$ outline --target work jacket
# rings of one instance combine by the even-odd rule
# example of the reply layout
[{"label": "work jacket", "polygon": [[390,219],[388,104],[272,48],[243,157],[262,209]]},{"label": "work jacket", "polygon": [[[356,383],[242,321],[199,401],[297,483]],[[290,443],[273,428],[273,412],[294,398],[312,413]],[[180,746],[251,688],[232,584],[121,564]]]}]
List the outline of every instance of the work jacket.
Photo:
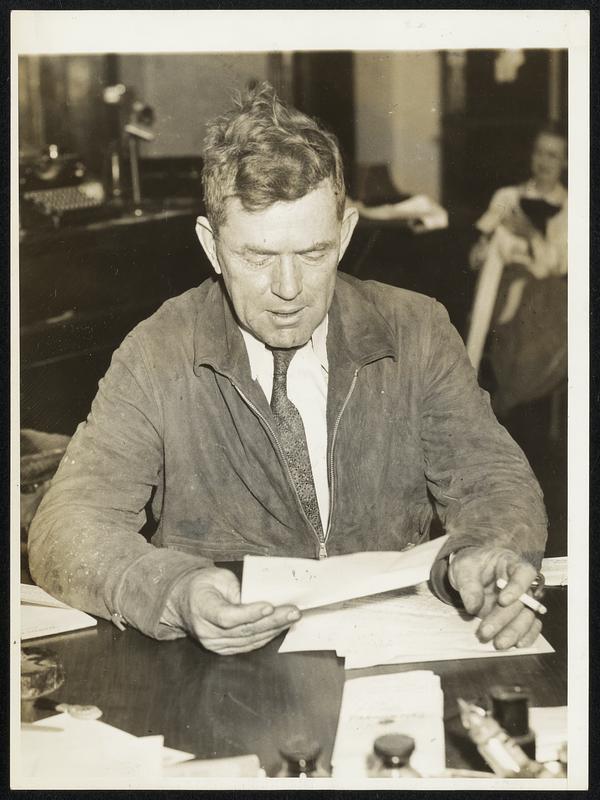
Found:
[{"label": "work jacket", "polygon": [[[252,378],[244,342],[220,280],[212,279],[166,303],[150,318],[136,327],[115,353],[87,418],[78,428],[32,524],[29,539],[30,570],[38,585],[70,604],[100,616],[124,621],[159,639],[181,635],[159,621],[169,592],[184,574],[217,561],[242,559],[245,554],[317,558],[320,540],[303,512],[278,442],[274,418],[262,390]],[[427,539],[435,509],[449,537],[438,563],[461,546],[490,543],[508,547],[540,565],[547,529],[541,491],[523,454],[493,416],[487,395],[479,388],[462,343],[442,307],[430,298],[374,282],[362,282],[339,274],[329,316],[327,346],[329,366],[327,409],[330,512],[325,536],[328,556],[367,550],[400,550]],[[159,522],[151,544],[140,534],[148,512]]]}]

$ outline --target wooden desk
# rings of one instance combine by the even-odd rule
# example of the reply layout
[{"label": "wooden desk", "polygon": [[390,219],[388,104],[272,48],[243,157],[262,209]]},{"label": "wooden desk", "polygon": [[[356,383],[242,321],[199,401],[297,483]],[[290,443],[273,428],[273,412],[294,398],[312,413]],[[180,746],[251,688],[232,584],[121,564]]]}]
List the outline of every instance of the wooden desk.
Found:
[{"label": "wooden desk", "polygon": [[[188,638],[169,642],[156,642],[131,629],[121,633],[110,623],[100,620],[97,629],[65,635],[45,642],[62,660],[68,679],[51,697],[37,702],[40,718],[51,713],[49,700],[98,705],[103,711],[103,721],[136,735],[164,734],[165,745],[209,758],[256,753],[268,774],[273,774],[279,764],[278,744],[293,733],[304,732],[322,743],[324,762],[330,762],[345,676],[343,661],[330,652],[277,654],[283,635],[259,651],[230,658],[209,653]],[[566,641],[566,589],[548,590],[545,602],[549,609],[545,633],[557,653],[377,667],[347,673],[351,676],[429,668],[441,676],[445,698],[447,766],[481,768],[459,726],[456,697],[481,698],[493,683],[521,683],[531,689],[532,706],[566,705],[567,698]]]}]

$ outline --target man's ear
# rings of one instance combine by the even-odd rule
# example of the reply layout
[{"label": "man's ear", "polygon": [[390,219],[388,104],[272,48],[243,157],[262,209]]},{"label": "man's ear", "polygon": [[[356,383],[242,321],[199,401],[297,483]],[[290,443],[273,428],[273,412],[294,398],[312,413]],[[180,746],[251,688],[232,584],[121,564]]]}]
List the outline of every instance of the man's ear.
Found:
[{"label": "man's ear", "polygon": [[221,268],[218,259],[216,249],[216,240],[211,225],[206,217],[199,216],[196,221],[195,232],[213,268],[217,274],[221,274]]},{"label": "man's ear", "polygon": [[344,212],[341,229],[339,260],[342,258],[350,241],[358,221],[359,215],[357,209],[352,206],[347,206]]}]

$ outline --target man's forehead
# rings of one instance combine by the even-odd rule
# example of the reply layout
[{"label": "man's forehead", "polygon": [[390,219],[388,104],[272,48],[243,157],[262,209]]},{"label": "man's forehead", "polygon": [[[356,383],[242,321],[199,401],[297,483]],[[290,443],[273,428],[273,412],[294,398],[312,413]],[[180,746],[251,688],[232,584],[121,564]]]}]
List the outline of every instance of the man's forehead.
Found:
[{"label": "man's forehead", "polygon": [[286,201],[277,201],[264,208],[256,210],[246,209],[238,196],[227,197],[225,219],[220,231],[225,235],[260,241],[268,237],[304,240],[312,238],[325,239],[331,236],[332,227],[337,228],[338,223],[336,199],[331,186],[323,185],[296,200]]}]

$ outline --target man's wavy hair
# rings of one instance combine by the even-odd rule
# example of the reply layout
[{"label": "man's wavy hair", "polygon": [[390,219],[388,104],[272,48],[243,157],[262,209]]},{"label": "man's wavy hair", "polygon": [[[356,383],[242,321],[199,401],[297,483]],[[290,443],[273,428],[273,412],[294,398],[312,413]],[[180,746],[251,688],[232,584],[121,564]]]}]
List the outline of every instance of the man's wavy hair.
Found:
[{"label": "man's wavy hair", "polygon": [[229,197],[238,197],[246,211],[260,211],[278,201],[295,201],[316,188],[323,180],[330,178],[336,198],[338,218],[342,219],[345,202],[345,189],[342,161],[336,136],[321,127],[316,121],[280,101],[270,83],[263,82],[235,98],[232,109],[208,123],[204,147],[204,163],[202,177],[206,213],[215,234],[225,221],[226,201]]}]

